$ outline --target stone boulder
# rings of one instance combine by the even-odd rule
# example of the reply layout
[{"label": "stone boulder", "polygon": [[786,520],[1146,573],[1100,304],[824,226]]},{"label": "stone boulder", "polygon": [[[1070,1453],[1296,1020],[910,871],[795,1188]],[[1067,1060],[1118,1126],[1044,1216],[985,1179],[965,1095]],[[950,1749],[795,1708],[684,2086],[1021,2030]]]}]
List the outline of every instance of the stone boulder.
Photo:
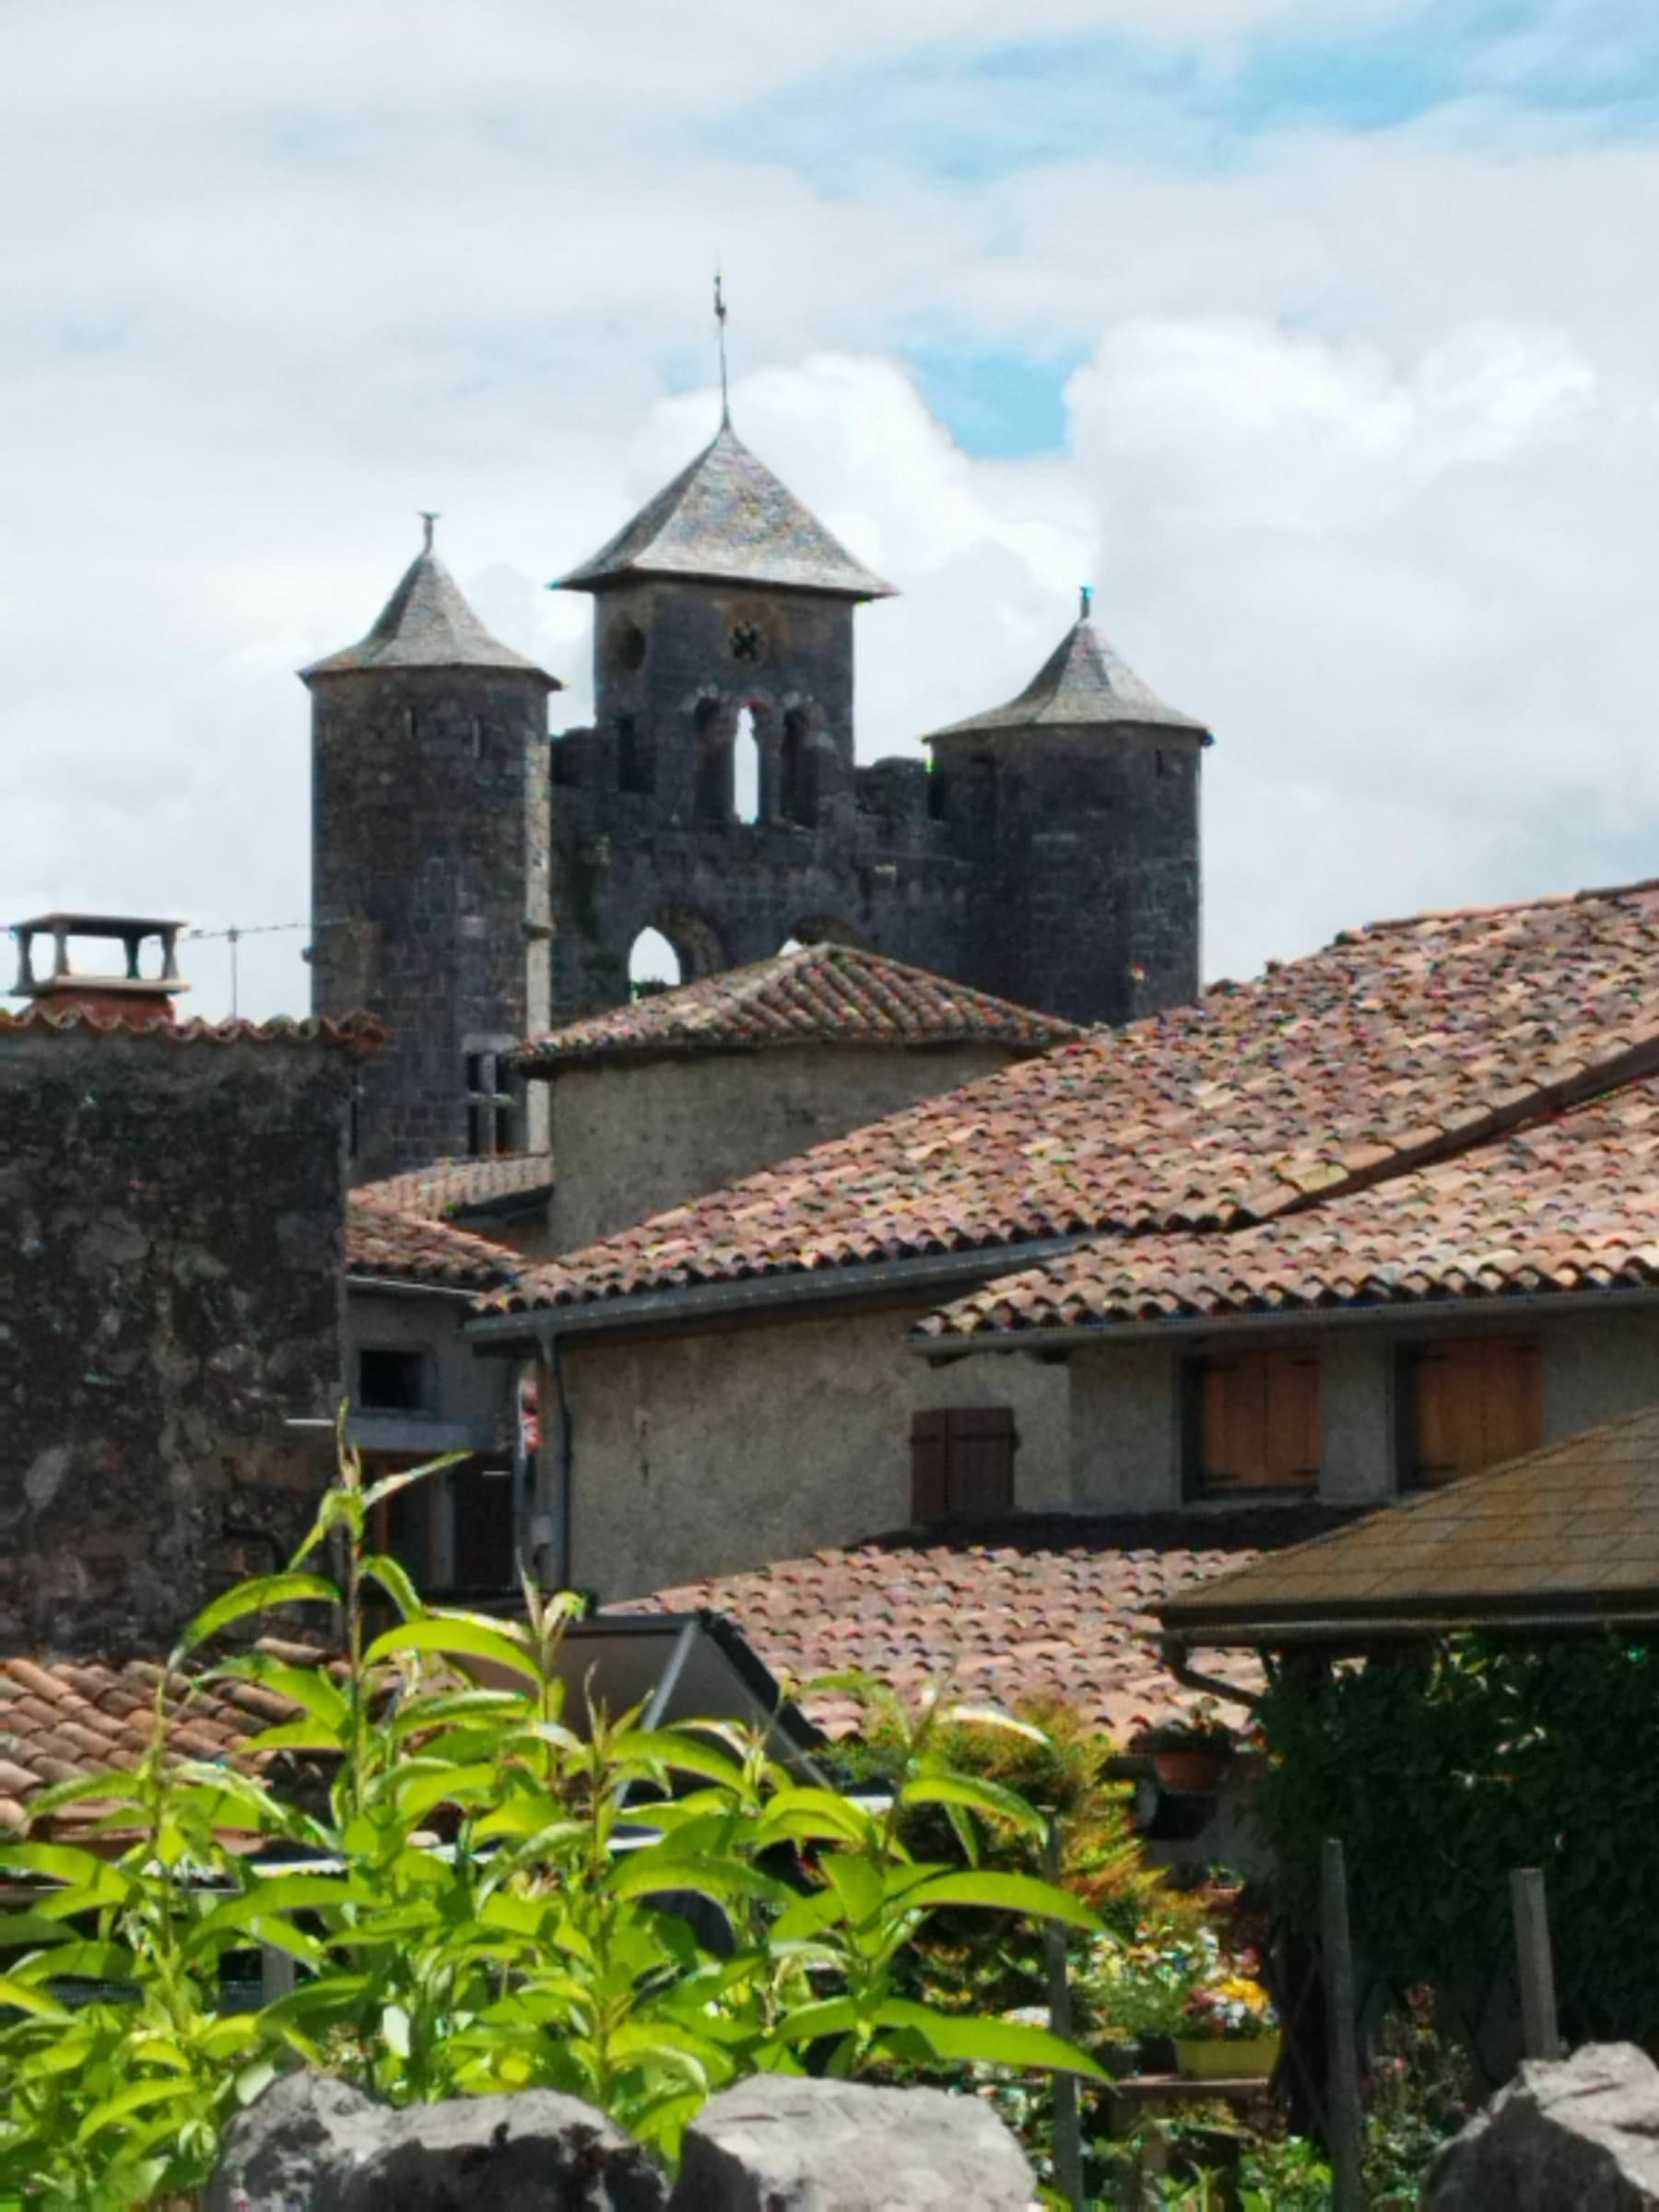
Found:
[{"label": "stone boulder", "polygon": [[661,2212],[668,2192],[651,2157],[604,2115],[577,2099],[544,2089],[449,2100],[394,2112],[323,2073],[302,2072],[281,2078],[233,2122],[205,2212]]},{"label": "stone boulder", "polygon": [[1420,2201],[1425,2212],[1641,2212],[1659,2206],[1659,2071],[1642,2051],[1630,2044],[1586,2045],[1563,2062],[1524,2061],[1516,2077],[1440,2153],[1431,2169]]},{"label": "stone boulder", "polygon": [[686,2131],[681,2171],[671,2200],[671,2212],[1023,2212],[1037,2202],[1037,2185],[1017,2141],[982,2100],[928,2088],[877,2088],[833,2080],[762,2074],[713,2096]]}]

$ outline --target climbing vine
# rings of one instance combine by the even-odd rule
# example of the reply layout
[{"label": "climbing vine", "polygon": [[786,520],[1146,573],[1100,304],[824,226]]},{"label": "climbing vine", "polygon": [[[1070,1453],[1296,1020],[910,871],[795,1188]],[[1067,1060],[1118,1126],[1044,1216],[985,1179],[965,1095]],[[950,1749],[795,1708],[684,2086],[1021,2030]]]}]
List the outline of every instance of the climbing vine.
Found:
[{"label": "climbing vine", "polygon": [[1310,1931],[1316,1925],[1319,1841],[1334,1833],[1345,1842],[1354,1915],[1371,1962],[1398,1986],[1430,1983],[1443,1988],[1489,1975],[1512,1955],[1509,1873],[1519,1865],[1546,1871],[1562,2029],[1570,2038],[1659,2036],[1659,1948],[1654,1940],[1651,1869],[1659,1820],[1659,1649],[1609,1638],[1519,1649],[1458,1637],[1405,1662],[1343,1668],[1315,1689],[1279,1687],[1261,1714],[1271,1756],[1259,1799],[1261,1817],[1282,1854],[1288,1911]]}]

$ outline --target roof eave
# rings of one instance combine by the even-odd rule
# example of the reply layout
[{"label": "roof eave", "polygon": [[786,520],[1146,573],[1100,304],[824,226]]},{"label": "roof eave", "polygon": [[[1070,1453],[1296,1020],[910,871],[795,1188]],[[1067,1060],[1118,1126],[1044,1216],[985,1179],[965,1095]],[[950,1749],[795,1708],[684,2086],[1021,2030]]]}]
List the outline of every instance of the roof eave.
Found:
[{"label": "roof eave", "polygon": [[989,1329],[967,1335],[910,1332],[907,1340],[912,1349],[925,1354],[1020,1351],[1150,1341],[1216,1334],[1217,1330],[1299,1330],[1304,1334],[1333,1326],[1372,1325],[1389,1321],[1407,1323],[1426,1316],[1471,1318],[1517,1309],[1547,1308],[1552,1312],[1604,1311],[1611,1299],[1629,1304],[1659,1304],[1659,1286],[1639,1283],[1615,1283],[1597,1289],[1500,1291],[1477,1296],[1446,1294],[1363,1304],[1337,1304],[1262,1312],[1250,1310],[1120,1323],[1093,1322],[1017,1330]]},{"label": "roof eave", "polygon": [[872,575],[856,583],[813,582],[700,565],[685,567],[631,562],[624,566],[595,571],[578,569],[552,581],[547,588],[598,595],[610,589],[641,582],[665,582],[748,588],[768,592],[791,592],[805,595],[864,603],[900,595],[899,589]]}]

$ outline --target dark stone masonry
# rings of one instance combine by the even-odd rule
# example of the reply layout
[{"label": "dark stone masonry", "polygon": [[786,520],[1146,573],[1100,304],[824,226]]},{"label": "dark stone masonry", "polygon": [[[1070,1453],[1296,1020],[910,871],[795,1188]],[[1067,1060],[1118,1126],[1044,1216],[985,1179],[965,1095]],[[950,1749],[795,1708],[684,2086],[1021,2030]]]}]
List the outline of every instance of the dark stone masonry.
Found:
[{"label": "dark stone masonry", "polygon": [[295,1035],[125,1030],[0,1017],[0,1211],[10,1249],[0,1277],[0,1647],[113,1656],[166,1649],[189,1614],[233,1578],[286,1564],[327,1473],[327,1457],[284,1427],[290,1418],[330,1418],[339,1399],[344,1218],[343,1125],[358,1055],[347,1043]]},{"label": "dark stone masonry", "polygon": [[[1150,691],[1082,616],[1018,699],[930,736],[933,758],[855,761],[853,626],[859,603],[889,595],[724,426],[690,465],[563,586],[594,597],[594,722],[547,740],[547,677],[485,632],[428,545],[362,643],[312,667],[315,785],[313,1003],[319,1012],[371,1011],[392,1030],[390,1048],[363,1085],[355,1175],[365,1181],[445,1155],[538,1147],[540,1100],[501,1079],[496,1058],[528,1034],[627,1000],[631,948],[648,928],[674,947],[684,982],[774,954],[788,939],[853,942],[1076,1022],[1120,1022],[1195,996],[1199,983],[1199,771],[1207,731]],[[739,819],[739,752],[754,760],[754,819]]]}]

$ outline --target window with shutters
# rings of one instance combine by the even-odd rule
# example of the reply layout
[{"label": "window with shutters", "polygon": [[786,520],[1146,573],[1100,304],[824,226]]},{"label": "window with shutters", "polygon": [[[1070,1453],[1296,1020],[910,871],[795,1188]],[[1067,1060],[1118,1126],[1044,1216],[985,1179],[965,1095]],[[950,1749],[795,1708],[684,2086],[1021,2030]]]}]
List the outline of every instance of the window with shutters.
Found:
[{"label": "window with shutters", "polygon": [[1322,1459],[1323,1422],[1319,1354],[1316,1349],[1289,1347],[1216,1355],[1193,1363],[1188,1375],[1187,1441],[1188,1488],[1199,1497],[1316,1488]]},{"label": "window with shutters", "polygon": [[1543,1441],[1542,1347],[1532,1339],[1493,1338],[1456,1341],[1414,1347],[1404,1356],[1399,1395],[1402,1487],[1416,1488],[1438,1487],[1536,1448]]},{"label": "window with shutters", "polygon": [[1010,1406],[920,1411],[913,1416],[912,1432],[912,1520],[917,1524],[947,1518],[986,1518],[1008,1514],[1014,1508],[1014,1457],[1018,1441]]}]

